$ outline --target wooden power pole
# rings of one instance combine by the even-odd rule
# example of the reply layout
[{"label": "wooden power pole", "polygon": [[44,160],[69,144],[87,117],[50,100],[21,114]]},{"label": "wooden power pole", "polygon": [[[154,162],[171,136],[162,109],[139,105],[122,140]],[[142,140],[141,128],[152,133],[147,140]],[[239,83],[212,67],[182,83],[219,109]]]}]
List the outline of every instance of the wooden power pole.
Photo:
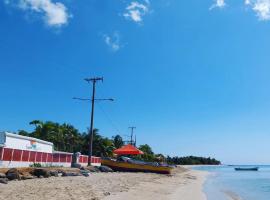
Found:
[{"label": "wooden power pole", "polygon": [[74,99],[86,101],[91,101],[91,114],[90,123],[89,136],[89,140],[88,157],[88,165],[91,165],[91,158],[93,154],[93,143],[94,125],[94,115],[95,101],[100,100],[98,101],[110,100],[108,101],[113,101],[115,100],[111,98],[107,99],[96,99],[95,96],[96,88],[96,84],[98,81],[102,81],[103,83],[103,77],[95,77],[93,78],[89,78],[83,79],[89,83],[91,82],[92,84],[92,98],[90,99],[76,98],[76,97],[72,99]]}]

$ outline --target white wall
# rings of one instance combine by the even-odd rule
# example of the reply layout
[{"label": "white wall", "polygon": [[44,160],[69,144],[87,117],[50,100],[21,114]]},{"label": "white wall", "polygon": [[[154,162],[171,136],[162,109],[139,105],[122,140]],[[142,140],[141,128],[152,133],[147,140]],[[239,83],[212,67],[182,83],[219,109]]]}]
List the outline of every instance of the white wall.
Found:
[{"label": "white wall", "polygon": [[5,147],[8,148],[18,149],[22,150],[35,151],[48,153],[52,153],[53,151],[53,144],[49,142],[44,141],[33,138],[22,136],[20,136],[16,134],[6,133],[6,136]]},{"label": "white wall", "polygon": [[[27,162],[11,161],[0,161],[0,168],[13,168],[28,167],[32,164],[34,163],[32,162]],[[55,162],[50,163],[38,162],[39,163],[43,166],[52,166],[71,167],[71,163],[53,163]]]}]

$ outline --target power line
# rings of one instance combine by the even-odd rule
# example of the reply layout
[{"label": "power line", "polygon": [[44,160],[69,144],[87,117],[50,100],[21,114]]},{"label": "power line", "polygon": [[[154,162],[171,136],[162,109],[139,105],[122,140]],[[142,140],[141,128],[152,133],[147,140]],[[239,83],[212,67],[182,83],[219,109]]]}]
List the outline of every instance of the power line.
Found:
[{"label": "power line", "polygon": [[88,82],[88,83],[92,83],[92,97],[91,99],[83,98],[79,98],[75,97],[72,99],[75,99],[85,101],[91,101],[91,117],[90,122],[89,139],[89,144],[88,161],[88,165],[91,165],[92,150],[93,144],[93,138],[94,120],[94,109],[95,101],[98,100],[108,100],[113,101],[113,99],[112,98],[106,99],[96,99],[95,96],[96,88],[96,84],[98,81],[102,81],[103,83],[103,77],[96,77],[92,78],[85,78],[84,80]]},{"label": "power line", "polygon": [[110,123],[113,128],[114,128],[117,133],[117,134],[121,135],[121,132],[118,127],[114,122],[110,116],[103,108],[101,105],[102,104],[97,103],[99,104],[97,104],[99,108],[102,112],[106,118]]}]

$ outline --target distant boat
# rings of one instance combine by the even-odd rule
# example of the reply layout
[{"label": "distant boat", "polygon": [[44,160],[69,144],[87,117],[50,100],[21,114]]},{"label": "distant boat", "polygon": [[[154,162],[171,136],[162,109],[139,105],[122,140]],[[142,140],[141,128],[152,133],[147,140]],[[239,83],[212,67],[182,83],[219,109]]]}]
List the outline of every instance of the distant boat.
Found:
[{"label": "distant boat", "polygon": [[259,169],[259,167],[239,167],[234,169],[237,171],[258,171]]}]

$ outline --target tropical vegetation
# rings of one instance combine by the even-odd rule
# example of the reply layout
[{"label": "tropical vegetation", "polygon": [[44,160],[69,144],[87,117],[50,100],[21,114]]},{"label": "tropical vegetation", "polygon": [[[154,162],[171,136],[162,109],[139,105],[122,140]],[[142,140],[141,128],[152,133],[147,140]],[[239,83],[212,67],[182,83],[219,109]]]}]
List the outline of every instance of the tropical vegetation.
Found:
[{"label": "tropical vegetation", "polygon": [[[39,120],[33,120],[28,124],[34,126],[34,130],[30,132],[23,130],[19,130],[18,134],[22,135],[37,138],[43,140],[52,142],[56,151],[73,152],[80,152],[83,154],[88,154],[88,148],[89,134],[85,132],[81,132],[73,126],[69,124],[65,123],[61,124],[55,122],[49,121],[44,122]],[[214,164],[220,164],[220,161],[212,158],[207,158],[191,156],[187,157],[166,157],[161,154],[155,154],[149,144],[143,144],[137,147],[145,153],[142,155],[134,156],[135,159],[146,161],[155,162],[163,162],[167,161],[168,163],[178,165],[205,164],[209,165]],[[113,150],[122,147],[125,143],[123,139],[120,135],[116,135],[111,138],[104,137],[100,134],[98,129],[94,129],[93,142],[93,155],[98,156],[104,157],[108,157],[113,156]]]}]

